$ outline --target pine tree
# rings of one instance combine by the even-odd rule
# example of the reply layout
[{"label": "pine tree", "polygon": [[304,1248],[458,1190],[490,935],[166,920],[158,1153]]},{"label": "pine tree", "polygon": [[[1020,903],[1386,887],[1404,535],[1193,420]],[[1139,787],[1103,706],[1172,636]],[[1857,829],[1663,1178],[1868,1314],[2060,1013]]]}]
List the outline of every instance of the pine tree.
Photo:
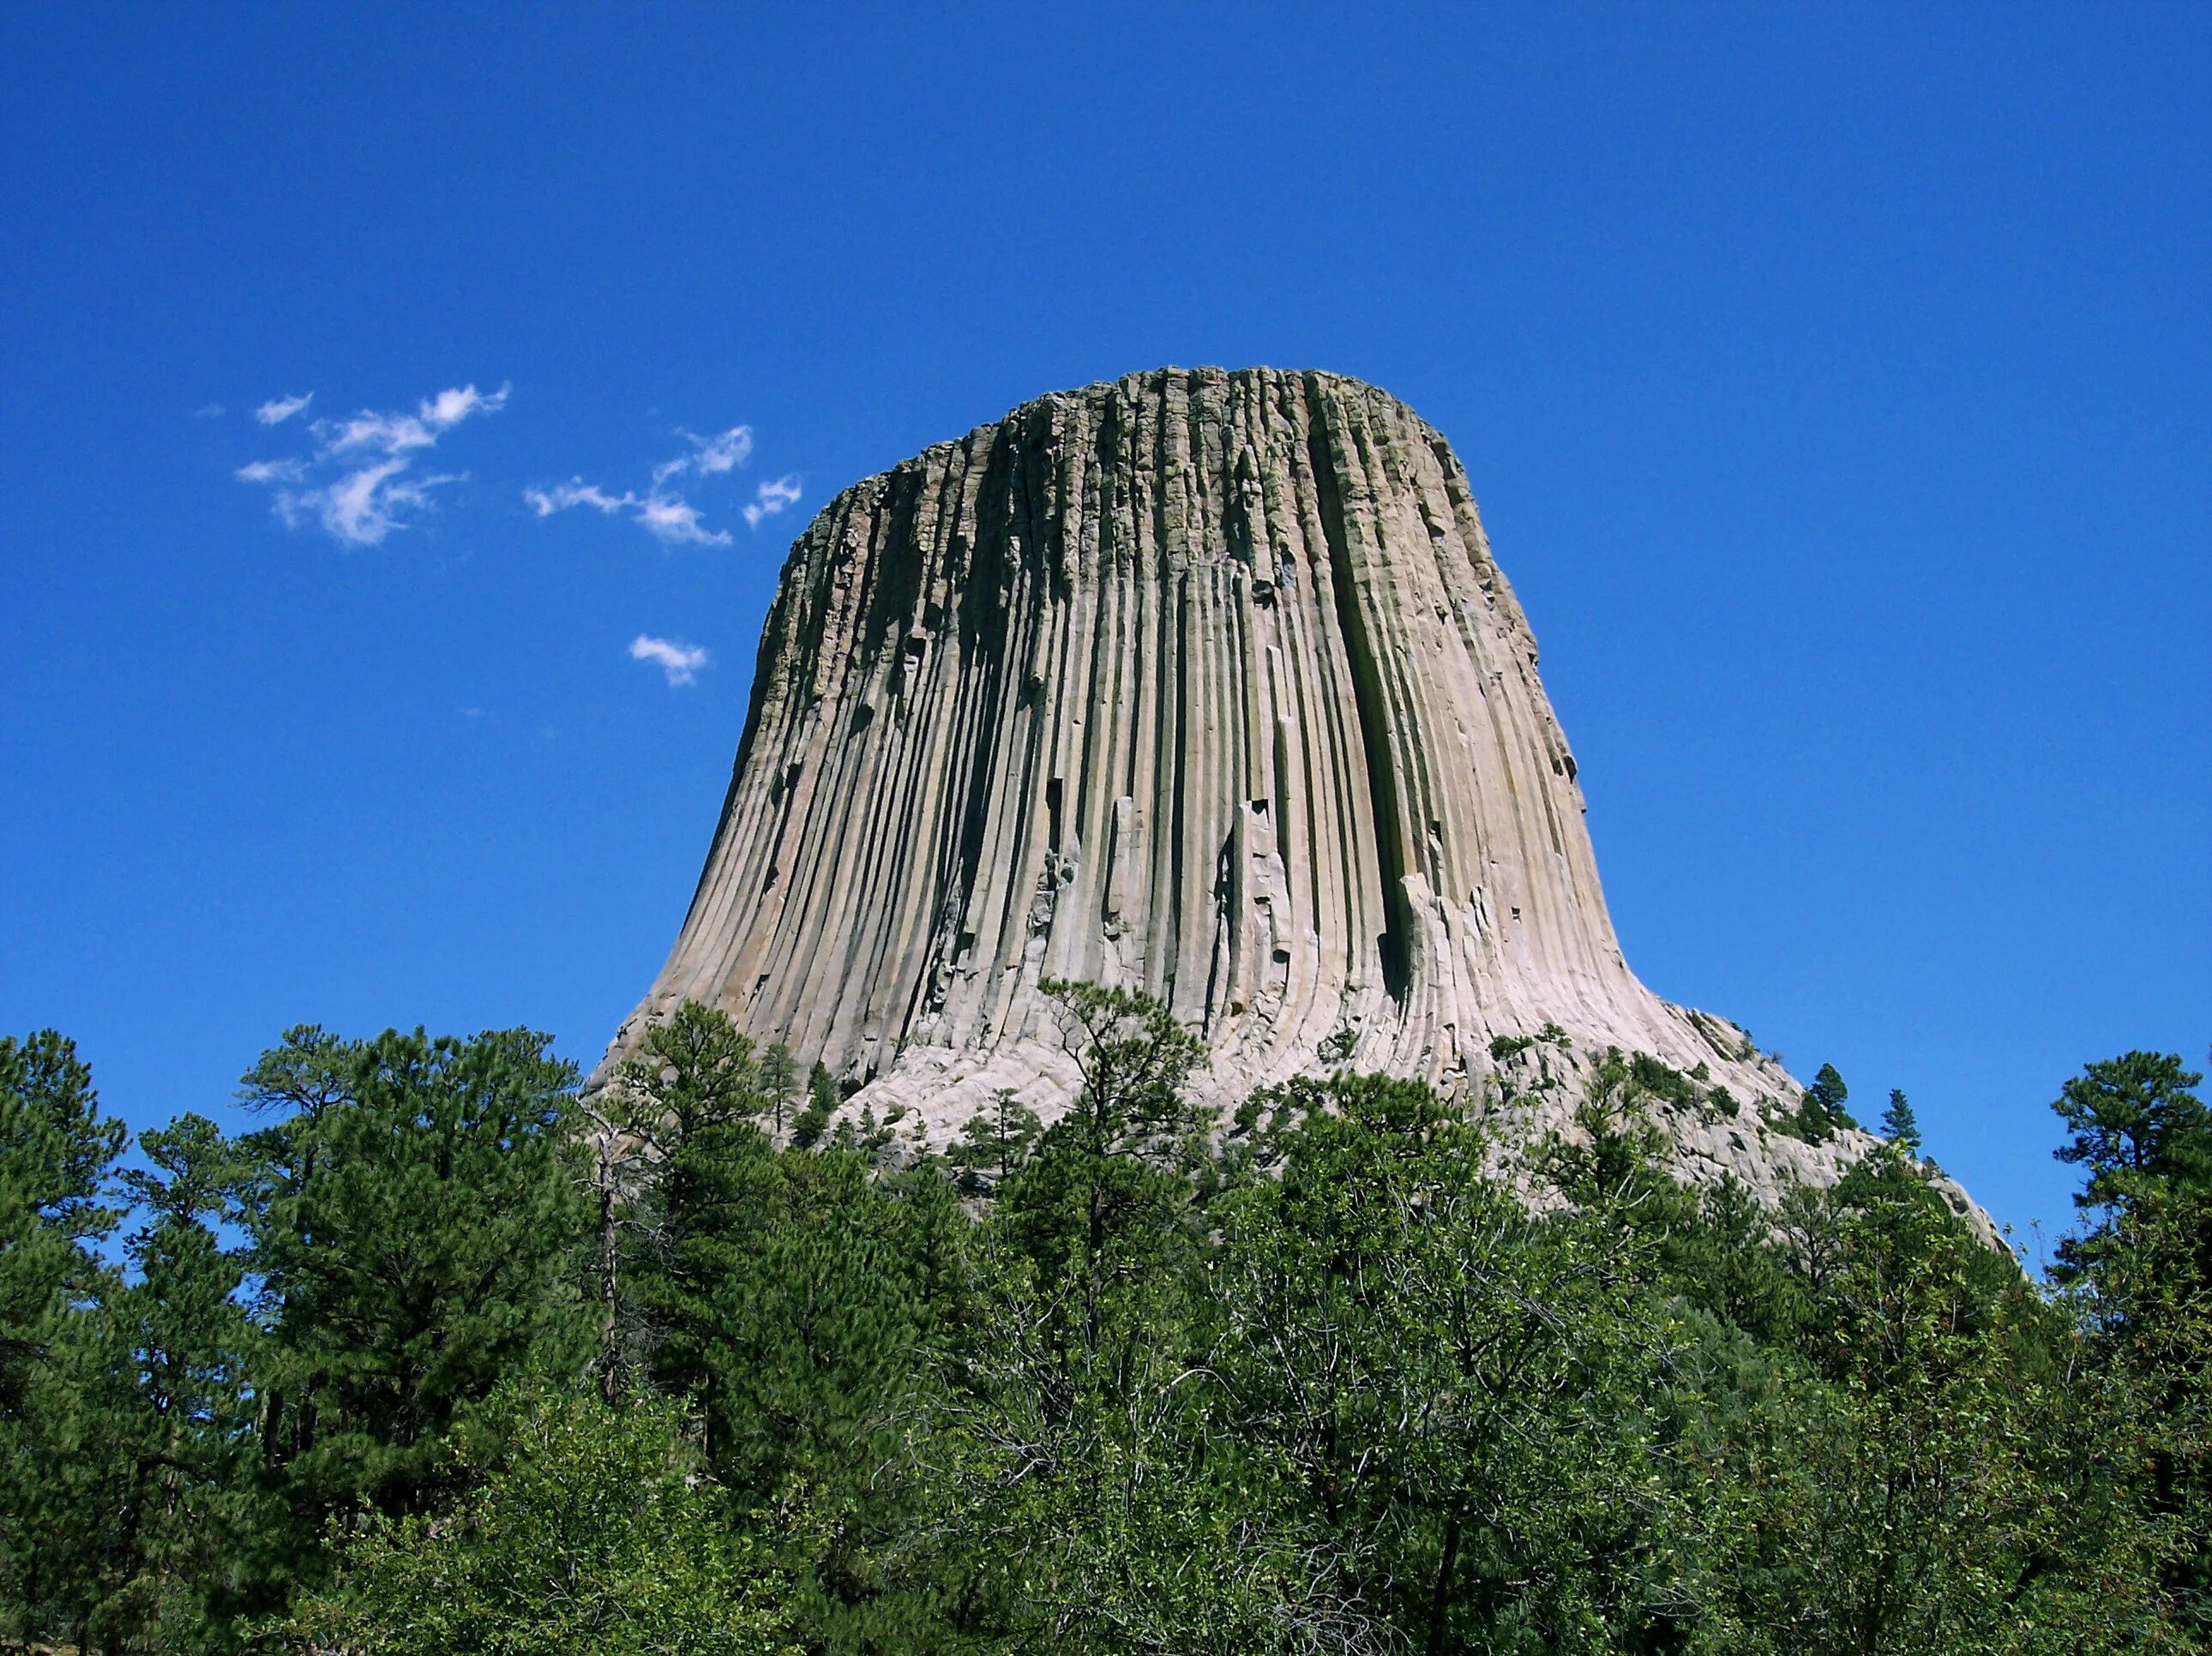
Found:
[{"label": "pine tree", "polygon": [[596,1656],[789,1656],[783,1588],[750,1545],[727,1534],[715,1487],[689,1465],[676,1408],[637,1399],[612,1406],[550,1389],[511,1386],[501,1389],[459,1447],[458,1465],[469,1491],[453,1513],[374,1522],[347,1542],[334,1587],[307,1598],[278,1633],[288,1648],[342,1649],[368,1656],[410,1656],[428,1652],[594,1653]]},{"label": "pine tree", "polygon": [[364,1495],[392,1511],[416,1509],[436,1491],[439,1442],[459,1407],[486,1397],[504,1376],[538,1364],[578,1362],[592,1347],[592,1322],[578,1263],[589,1234],[589,1200],[572,1117],[574,1067],[550,1055],[548,1037],[525,1030],[489,1032],[466,1040],[389,1031],[369,1041],[346,1041],[295,1029],[245,1078],[250,1103],[295,1112],[240,1143],[258,1163],[245,1220],[270,1340],[269,1369],[259,1389],[267,1452],[286,1465],[303,1523],[319,1530],[323,1512]]},{"label": "pine tree", "polygon": [[[82,1496],[67,1503],[74,1515],[53,1543],[91,1562],[105,1592],[87,1625],[105,1641],[167,1649],[221,1647],[234,1641],[238,1617],[271,1601],[240,1586],[241,1561],[253,1553],[263,1531],[251,1368],[258,1334],[238,1296],[243,1279],[242,1250],[225,1247],[216,1230],[237,1221],[240,1162],[220,1131],[205,1118],[189,1114],[141,1139],[145,1166],[122,1175],[140,1219],[125,1242],[133,1279],[112,1279],[78,1321],[71,1384],[76,1465],[63,1471]],[[82,1521],[86,1504],[98,1512],[94,1523]]]},{"label": "pine tree", "polygon": [[1191,1176],[1204,1156],[1204,1136],[1213,1117],[1188,1100],[1185,1087],[1206,1059],[1203,1046],[1159,1002],[1142,992],[1048,979],[1040,985],[1060,1010],[1064,1043],[1079,1066],[1082,1083],[1066,1112],[1039,1138],[1036,1153],[1001,1198],[1004,1221],[1049,1280],[1066,1283],[1079,1309],[1079,1334],[1087,1352],[1097,1353],[1109,1283],[1173,1240],[1195,1195]]},{"label": "pine tree", "polygon": [[1027,1158],[1042,1128],[1037,1113],[1021,1103],[1013,1089],[999,1089],[989,1105],[970,1115],[947,1158],[958,1171],[961,1189],[967,1195],[981,1195],[1007,1180]]},{"label": "pine tree", "polygon": [[838,1088],[827,1066],[817,1060],[810,1070],[807,1086],[807,1103],[793,1125],[792,1143],[801,1149],[811,1149],[819,1143],[829,1128],[842,1101]]},{"label": "pine tree", "polygon": [[2187,1070],[2178,1055],[2132,1052],[2086,1066],[2082,1074],[2067,1081],[2053,1107],[2069,1131],[2069,1141],[2055,1153],[2057,1159],[2087,1170],[2085,1186],[2074,1198],[2078,1208],[2110,1216],[2160,1190],[2212,1191],[2212,1113],[2191,1089],[2202,1082],[2203,1074]]},{"label": "pine tree", "polygon": [[106,1271],[82,1289],[45,1346],[9,1436],[1,1538],[21,1627],[58,1635],[88,1652],[132,1636],[143,1622],[143,1550],[141,1544],[151,1465],[144,1418],[133,1393],[130,1353],[112,1301],[125,1292],[119,1272]]},{"label": "pine tree", "polygon": [[759,1065],[759,1086],[770,1119],[772,1137],[780,1143],[783,1140],[788,1114],[800,1090],[796,1066],[787,1045],[780,1040],[769,1046],[762,1054]]},{"label": "pine tree", "polygon": [[0,1036],[0,1586],[22,1628],[70,1635],[79,1646],[105,1628],[100,1612],[131,1574],[125,1514],[134,1510],[138,1459],[116,1431],[129,1412],[110,1380],[118,1370],[99,1308],[122,1284],[96,1250],[121,1219],[111,1180],[126,1136],[121,1123],[102,1117],[89,1071],[69,1039],[48,1029],[21,1040]]},{"label": "pine tree", "polygon": [[772,1148],[755,1121],[766,1106],[752,1044],[720,1010],[686,1000],[665,1022],[653,1027],[618,1077],[629,1130],[652,1149],[651,1181],[634,1202],[626,1276],[647,1370],[658,1387],[697,1401],[705,1418],[710,1463],[722,1449],[726,1427],[721,1396],[728,1369],[720,1355],[730,1296],[744,1290],[747,1255],[755,1248],[774,1178]]},{"label": "pine tree", "polygon": [[1856,1128],[1857,1124],[1844,1107],[1849,1090],[1842,1077],[1832,1064],[1824,1064],[1802,1099],[1796,1119],[1802,1136],[1816,1143],[1832,1137],[1835,1130]]},{"label": "pine tree", "polygon": [[2170,1533],[2170,1551],[2159,1578],[2199,1647],[2212,1647],[2212,1113],[2192,1090],[2203,1080],[2176,1055],[2136,1051],[2094,1064],[2065,1083],[2053,1107],[2069,1129],[2069,1140],[2055,1155],[2087,1174],[2075,1199],[2087,1221],[2080,1233],[2061,1242],[2057,1271],[2091,1331],[2090,1352],[2126,1403],[2133,1463],[2143,1470],[2141,1502]]},{"label": "pine tree", "polygon": [[78,1057],[73,1042],[51,1029],[21,1040],[0,1036],[0,1420],[21,1410],[34,1365],[40,1361],[73,1296],[85,1294],[101,1277],[94,1247],[121,1219],[107,1183],[126,1136],[122,1123],[101,1116],[88,1068]]},{"label": "pine tree", "polygon": [[1901,1089],[1891,1089],[1889,1101],[1881,1123],[1882,1136],[1917,1158],[1922,1151],[1922,1139],[1915,1114],[1905,1094]]},{"label": "pine tree", "polygon": [[[1705,1598],[1717,1622],[1767,1629],[1776,1648],[1946,1652],[2127,1648],[2136,1642],[2079,1625],[2106,1600],[2122,1622],[2142,1615],[2141,1556],[2094,1489],[2069,1492],[2053,1474],[2053,1447],[2081,1427],[2046,1342],[2064,1337],[2013,1262],[1977,1240],[1917,1170],[1897,1156],[1866,1156],[1832,1190],[1803,1192],[1786,1215],[1808,1312],[1765,1374],[1711,1392],[1694,1413],[1681,1466],[1704,1540]],[[2086,1441],[2069,1447],[2087,1471],[2097,1453]]]}]

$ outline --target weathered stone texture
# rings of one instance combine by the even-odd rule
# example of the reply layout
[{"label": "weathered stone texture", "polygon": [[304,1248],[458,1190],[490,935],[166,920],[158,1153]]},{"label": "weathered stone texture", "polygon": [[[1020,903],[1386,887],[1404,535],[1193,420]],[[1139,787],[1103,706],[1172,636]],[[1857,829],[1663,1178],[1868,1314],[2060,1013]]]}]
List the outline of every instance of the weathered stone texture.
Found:
[{"label": "weathered stone texture", "polygon": [[[1666,1004],[1624,962],[1595,872],[1574,760],[1537,676],[1535,640],[1486,540],[1464,471],[1444,440],[1396,399],[1357,381],[1319,373],[1167,369],[1045,397],[843,492],[797,540],[768,619],[733,779],[711,853],[673,953],[615,1047],[687,996],[723,1006],[747,1029],[922,1115],[940,1140],[997,1086],[1012,1086],[1049,1113],[1072,1080],[1042,977],[1140,986],[1205,1037],[1222,1095],[1337,1064],[1428,1077],[1471,1098],[1494,1095],[1492,1038],[1563,1028],[1578,1057],[1612,1045],[1708,1071],[1747,1105],[1797,1089],[1730,1024]],[[1759,1130],[1749,1107],[1734,1122],[1670,1121],[1693,1172],[1729,1168],[1766,1188],[1786,1169],[1825,1181],[1869,1142],[1858,1134],[1819,1149]]]}]

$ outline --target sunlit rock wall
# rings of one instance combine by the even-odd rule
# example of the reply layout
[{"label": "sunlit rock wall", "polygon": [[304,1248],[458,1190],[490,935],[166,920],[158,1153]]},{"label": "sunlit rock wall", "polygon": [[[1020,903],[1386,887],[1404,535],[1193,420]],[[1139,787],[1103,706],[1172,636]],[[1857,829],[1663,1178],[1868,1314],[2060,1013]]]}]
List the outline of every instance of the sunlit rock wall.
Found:
[{"label": "sunlit rock wall", "polygon": [[[1820,1149],[1758,1131],[1756,1100],[1796,1100],[1796,1087],[1731,1025],[1669,1005],[1643,987],[1624,961],[1599,883],[1572,755],[1538,678],[1536,641],[1489,546],[1462,467],[1443,437],[1395,398],[1357,381],[1319,373],[1167,369],[1042,398],[839,494],[795,543],[768,619],[731,792],[675,949],[614,1050],[685,997],[725,1007],[745,1029],[921,1115],[940,1140],[1000,1085],[1051,1113],[1073,1079],[1041,980],[1058,976],[1142,987],[1205,1038],[1218,1094],[1343,1065],[1426,1077],[1465,1096],[1561,1118],[1574,1088],[1538,1083],[1611,1045],[1705,1072],[1746,1107],[1734,1120],[1686,1111],[1668,1123],[1694,1172],[1730,1168],[1764,1187],[1786,1169],[1825,1180],[1868,1142],[1856,1134]],[[1491,1042],[1552,1024],[1572,1039],[1530,1049],[1495,1074]]]}]

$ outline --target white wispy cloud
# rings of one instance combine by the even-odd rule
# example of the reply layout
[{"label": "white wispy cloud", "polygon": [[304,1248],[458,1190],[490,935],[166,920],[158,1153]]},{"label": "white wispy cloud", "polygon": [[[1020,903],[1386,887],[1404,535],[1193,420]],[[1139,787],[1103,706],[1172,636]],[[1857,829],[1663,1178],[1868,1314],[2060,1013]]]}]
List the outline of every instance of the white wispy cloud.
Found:
[{"label": "white wispy cloud", "polygon": [[[708,437],[678,428],[690,450],[653,466],[647,491],[612,493],[579,476],[551,488],[527,488],[522,492],[525,500],[541,519],[575,507],[587,507],[605,513],[626,515],[665,544],[729,544],[732,537],[726,531],[708,528],[702,510],[672,486],[681,479],[721,477],[745,464],[753,446],[752,429],[742,424]],[[795,476],[762,485],[756,500],[740,509],[750,527],[799,499],[799,488]]]},{"label": "white wispy cloud", "polygon": [[678,434],[693,446],[693,453],[675,458],[655,467],[652,475],[655,488],[687,471],[702,476],[724,475],[746,462],[752,448],[752,434],[750,427],[739,425],[713,437],[703,437],[680,428]]},{"label": "white wispy cloud", "polygon": [[448,389],[421,402],[415,415],[366,410],[341,422],[316,421],[312,429],[333,453],[375,452],[395,457],[434,446],[443,433],[471,416],[497,412],[508,398],[508,387],[486,396],[472,385]]},{"label": "white wispy cloud", "polygon": [[[483,394],[471,384],[422,398],[414,412],[365,410],[343,419],[313,421],[307,428],[312,443],[307,456],[254,462],[236,470],[240,480],[272,488],[274,511],[288,526],[318,525],[343,545],[372,545],[407,525],[406,513],[428,507],[432,488],[459,480],[463,474],[413,475],[414,461],[451,428],[476,416],[496,413],[507,400],[509,387]],[[276,398],[256,409],[255,418],[264,426],[278,425],[307,408],[309,397]]]},{"label": "white wispy cloud", "polygon": [[778,514],[798,501],[801,495],[800,485],[796,475],[788,475],[783,477],[762,482],[757,488],[755,500],[742,508],[742,514],[749,526],[756,528],[764,519]]},{"label": "white wispy cloud", "polygon": [[706,530],[698,509],[679,497],[655,494],[648,496],[636,506],[637,519],[655,537],[668,544],[728,544],[732,538],[726,531]]},{"label": "white wispy cloud", "polygon": [[693,683],[696,670],[708,664],[708,652],[702,647],[679,641],[641,634],[633,640],[628,652],[632,659],[654,663],[663,669],[667,684],[672,687]]},{"label": "white wispy cloud", "polygon": [[541,519],[575,507],[589,507],[605,514],[628,513],[665,544],[727,544],[732,537],[725,531],[709,531],[704,525],[698,509],[678,496],[658,489],[642,497],[627,491],[617,496],[578,477],[549,489],[525,488],[524,500]]},{"label": "white wispy cloud", "polygon": [[586,484],[579,477],[549,489],[525,488],[524,498],[541,519],[575,506],[588,506],[607,514],[638,505],[636,497],[627,493],[619,496],[610,495],[594,484]]},{"label": "white wispy cloud", "polygon": [[264,427],[276,426],[304,411],[312,401],[313,392],[298,396],[273,398],[254,409],[254,419]]}]

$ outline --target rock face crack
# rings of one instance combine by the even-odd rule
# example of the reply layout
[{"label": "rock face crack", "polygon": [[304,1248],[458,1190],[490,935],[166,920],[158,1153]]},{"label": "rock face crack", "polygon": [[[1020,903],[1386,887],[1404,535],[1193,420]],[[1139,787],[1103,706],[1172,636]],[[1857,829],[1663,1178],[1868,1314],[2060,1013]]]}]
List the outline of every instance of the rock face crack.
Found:
[{"label": "rock face crack", "polygon": [[1412,930],[1405,913],[1403,837],[1387,733],[1389,725],[1374,633],[1364,619],[1358,580],[1346,542],[1339,473],[1326,449],[1327,435],[1317,425],[1310,435],[1310,458],[1327,551],[1332,596],[1351,673],[1360,756],[1365,772],[1382,895],[1384,925],[1375,939],[1384,993],[1402,1008],[1408,983],[1407,942]]},{"label": "rock face crack", "polygon": [[[1795,1084],[1723,1021],[1686,1014],[1646,991],[1624,964],[1599,883],[1575,764],[1535,671],[1536,642],[1492,552],[1461,464],[1442,436],[1380,390],[1317,371],[1165,369],[1046,397],[842,492],[795,541],[767,619],[732,782],[706,865],[672,955],[609,1057],[688,997],[724,1007],[758,1042],[781,1041],[876,1101],[913,1107],[941,1140],[1002,1086],[1050,1114],[1076,1084],[1042,980],[1075,977],[1146,990],[1205,1038],[1222,1095],[1341,1064],[1424,1077],[1466,1097],[1564,1122],[1573,1089],[1555,1080],[1610,1046],[1706,1071],[1736,1100],[1796,1101]],[[1819,1178],[1856,1150],[1760,1135],[1753,1113],[1732,1125],[1670,1123],[1686,1158],[1767,1186],[1783,1167]],[[1551,1027],[1572,1042],[1542,1046],[1549,1091],[1496,1057]]]}]

